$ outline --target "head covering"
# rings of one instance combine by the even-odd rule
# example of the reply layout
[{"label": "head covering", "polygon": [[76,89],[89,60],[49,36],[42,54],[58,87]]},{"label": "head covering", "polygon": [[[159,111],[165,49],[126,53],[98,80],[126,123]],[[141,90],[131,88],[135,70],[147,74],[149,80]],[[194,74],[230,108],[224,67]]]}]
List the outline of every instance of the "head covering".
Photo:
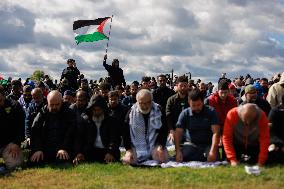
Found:
[{"label": "head covering", "polygon": [[245,94],[250,93],[256,92],[256,88],[252,85],[251,84],[245,87]]},{"label": "head covering", "polygon": [[91,111],[93,107],[98,107],[102,108],[105,112],[107,109],[107,105],[106,101],[103,96],[99,95],[93,95],[90,100],[86,109],[87,112]]},{"label": "head covering", "polygon": [[28,85],[33,89],[35,88],[35,83],[34,82],[30,80],[27,84]]},{"label": "head covering", "polygon": [[235,85],[231,83],[228,85],[229,89],[236,89]]},{"label": "head covering", "polygon": [[261,91],[262,89],[262,88],[259,82],[254,83],[253,85],[257,91]]},{"label": "head covering", "polygon": [[64,93],[64,96],[70,96],[75,97],[75,93],[74,92],[70,90],[66,90]]}]

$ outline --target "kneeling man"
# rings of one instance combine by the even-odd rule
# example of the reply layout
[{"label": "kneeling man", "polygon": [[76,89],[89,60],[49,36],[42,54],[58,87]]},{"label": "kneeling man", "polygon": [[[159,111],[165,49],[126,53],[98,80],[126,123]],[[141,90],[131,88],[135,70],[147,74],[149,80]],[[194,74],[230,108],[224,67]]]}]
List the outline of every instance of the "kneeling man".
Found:
[{"label": "kneeling man", "polygon": [[125,155],[123,158],[123,163],[128,164],[136,164],[144,161],[151,160],[156,160],[160,162],[166,162],[168,158],[168,153],[165,147],[166,142],[167,138],[167,126],[162,124],[162,114],[159,105],[153,102],[153,98],[152,94],[149,90],[145,89],[141,89],[136,95],[137,101],[131,108],[129,112],[126,117],[125,129],[124,134],[124,142],[126,150],[127,150]]},{"label": "kneeling man", "polygon": [[[202,93],[198,90],[192,90],[188,96],[188,100],[190,107],[182,111],[177,122],[176,127],[175,137],[176,159],[177,162],[188,161],[206,161],[213,162],[217,160],[219,156],[218,149],[220,127],[218,124],[217,114],[213,108],[204,104],[204,97]],[[189,142],[184,143],[181,149],[181,140],[183,137],[184,131],[188,131],[188,135],[187,139]]]},{"label": "kneeling man", "polygon": [[73,145],[75,130],[75,125],[76,121],[74,117],[75,117],[71,109],[69,109],[67,105],[63,104],[62,94],[58,91],[54,90],[49,93],[47,97],[48,104],[39,112],[34,120],[31,131],[31,147],[32,155],[30,159],[31,165],[35,165],[45,163],[65,162],[71,160],[73,155]]},{"label": "kneeling man", "polygon": [[225,122],[224,126],[223,139],[223,143],[224,147],[227,157],[230,162],[232,166],[236,166],[239,162],[256,163],[260,165],[264,165],[267,159],[268,155],[268,151],[270,136],[268,123],[268,119],[265,113],[256,105],[256,104],[248,103],[235,108],[234,108],[228,112]]}]

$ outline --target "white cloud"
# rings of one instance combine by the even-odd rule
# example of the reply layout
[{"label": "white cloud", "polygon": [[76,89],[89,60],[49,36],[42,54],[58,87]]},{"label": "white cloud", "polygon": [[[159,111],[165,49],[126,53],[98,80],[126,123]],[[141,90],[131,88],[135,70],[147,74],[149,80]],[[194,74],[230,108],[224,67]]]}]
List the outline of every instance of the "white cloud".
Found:
[{"label": "white cloud", "polygon": [[[201,1],[195,0],[181,0],[177,3],[170,0],[141,0],[137,1],[125,0],[99,0],[95,1],[85,0],[44,0],[40,1],[34,0],[25,1],[21,0],[5,0],[0,2],[0,20],[5,26],[0,29],[2,36],[0,36],[0,61],[6,64],[2,67],[6,75],[26,77],[36,69],[42,69],[54,78],[59,78],[67,58],[73,58],[77,60],[80,71],[89,78],[95,79],[106,76],[107,73],[102,66],[102,62],[106,41],[76,45],[74,39],[72,28],[73,21],[79,19],[89,19],[114,15],[111,34],[108,63],[114,58],[119,59],[127,80],[139,80],[144,74],[153,76],[162,73],[169,73],[173,68],[176,74],[183,74],[190,71],[194,77],[198,77],[209,80],[216,79],[223,72],[231,73],[231,77],[252,72],[265,76],[283,70],[284,49],[280,41],[266,34],[273,33],[284,36],[284,5],[277,1],[257,0],[241,0],[237,1],[225,0],[216,1],[212,0]],[[22,35],[15,38],[17,32]],[[105,31],[109,31],[107,25]]]},{"label": "white cloud", "polygon": [[[34,32],[37,33],[47,33],[55,37],[60,37],[64,38],[69,39],[73,36],[72,27],[69,22],[68,24],[66,21],[59,18],[60,19],[48,18],[40,18],[42,19],[37,18],[36,20],[35,18],[35,23]],[[67,30],[65,29],[70,28]]]}]

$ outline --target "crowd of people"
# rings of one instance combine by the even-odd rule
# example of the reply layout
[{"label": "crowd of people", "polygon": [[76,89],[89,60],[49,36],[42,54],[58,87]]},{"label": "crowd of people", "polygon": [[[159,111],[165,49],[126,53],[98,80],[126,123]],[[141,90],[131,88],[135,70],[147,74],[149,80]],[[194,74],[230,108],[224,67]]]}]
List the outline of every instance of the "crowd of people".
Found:
[{"label": "crowd of people", "polygon": [[[161,163],[173,160],[178,162],[193,161],[206,161],[211,162],[227,160],[233,167],[242,162],[256,164],[263,166],[267,163],[284,163],[284,72],[271,78],[253,78],[249,75],[228,79],[225,73],[221,76],[216,87],[210,82],[206,83],[199,80],[195,81],[185,75],[171,77],[162,74],[155,77],[142,77],[141,81],[134,81],[127,86],[118,59],[114,59],[111,65],[107,64],[107,57],[105,55],[103,65],[110,75],[98,81],[89,81],[79,72],[74,59],[67,60],[68,67],[63,70],[59,84],[55,83],[46,75],[42,81],[33,81],[29,79],[25,81],[0,78],[0,155],[3,159],[6,168],[11,170],[23,164],[24,160],[23,149],[27,149],[29,153],[27,161],[27,166],[36,166],[50,163],[71,162],[76,165],[82,162],[98,162],[107,163],[119,161],[125,164],[135,165],[148,160],[155,160]],[[174,156],[169,155],[167,148],[169,144],[174,144],[175,148]],[[124,147],[126,151],[121,157],[120,147]]]}]

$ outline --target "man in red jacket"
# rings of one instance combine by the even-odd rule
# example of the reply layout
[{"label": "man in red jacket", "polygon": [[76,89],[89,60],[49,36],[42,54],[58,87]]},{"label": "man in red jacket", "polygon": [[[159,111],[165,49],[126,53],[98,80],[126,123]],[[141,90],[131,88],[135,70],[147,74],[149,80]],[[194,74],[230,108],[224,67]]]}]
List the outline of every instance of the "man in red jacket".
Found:
[{"label": "man in red jacket", "polygon": [[247,104],[234,108],[228,112],[225,122],[224,126],[223,135],[223,143],[224,147],[227,157],[230,162],[232,166],[237,166],[238,162],[243,161],[249,163],[256,163],[261,166],[265,164],[268,156],[268,149],[270,137],[268,122],[268,119],[265,113],[256,105],[251,103],[247,103]]},{"label": "man in red jacket", "polygon": [[[232,108],[237,107],[237,100],[230,94],[229,93],[229,85],[227,81],[225,80],[221,80],[218,85],[218,91],[209,96],[205,101],[205,104],[212,106],[215,110],[217,114],[220,127],[220,137],[221,135],[219,146],[221,146],[222,148],[222,138],[223,128],[227,113],[232,109]],[[222,149],[222,154],[221,158],[224,159],[225,159],[225,153],[223,147]]]},{"label": "man in red jacket", "polygon": [[205,104],[209,105],[213,107],[217,113],[219,124],[221,127],[221,132],[223,129],[223,127],[228,111],[235,107],[237,107],[237,102],[235,98],[231,95],[229,93],[229,85],[227,81],[223,80],[221,80],[218,85],[218,91],[209,96],[205,101]]}]

